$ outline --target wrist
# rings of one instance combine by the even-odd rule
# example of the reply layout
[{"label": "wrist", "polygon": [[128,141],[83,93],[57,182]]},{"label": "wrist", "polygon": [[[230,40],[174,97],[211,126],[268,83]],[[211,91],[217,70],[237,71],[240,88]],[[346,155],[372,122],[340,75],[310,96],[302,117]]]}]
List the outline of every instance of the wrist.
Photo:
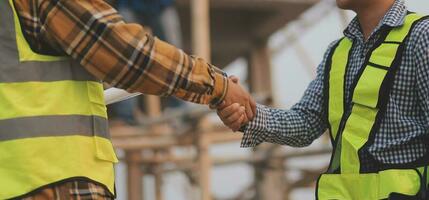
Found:
[{"label": "wrist", "polygon": [[216,72],[214,78],[214,89],[212,95],[212,97],[209,103],[211,107],[216,107],[222,103],[228,91],[229,80],[226,74],[227,73],[221,72],[223,73]]}]

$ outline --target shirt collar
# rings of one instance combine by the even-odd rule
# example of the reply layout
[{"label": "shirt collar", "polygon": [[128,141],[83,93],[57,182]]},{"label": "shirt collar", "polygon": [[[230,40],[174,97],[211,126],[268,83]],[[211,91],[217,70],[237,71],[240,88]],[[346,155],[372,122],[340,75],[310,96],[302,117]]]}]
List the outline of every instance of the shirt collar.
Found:
[{"label": "shirt collar", "polygon": [[[377,31],[384,25],[392,27],[398,27],[403,25],[407,14],[407,9],[403,0],[396,0],[393,5],[388,11],[373,32],[373,33]],[[356,16],[350,23],[344,31],[344,35],[347,37],[352,39],[356,37],[359,37],[363,39],[363,34],[358,20]]]}]

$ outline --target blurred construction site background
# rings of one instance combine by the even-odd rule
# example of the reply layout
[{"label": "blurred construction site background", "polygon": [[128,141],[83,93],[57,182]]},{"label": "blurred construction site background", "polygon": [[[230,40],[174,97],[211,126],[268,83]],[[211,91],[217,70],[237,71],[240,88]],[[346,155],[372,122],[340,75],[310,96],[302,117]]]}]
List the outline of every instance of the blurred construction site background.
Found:
[{"label": "blurred construction site background", "polygon": [[[326,134],[316,141],[309,147],[299,149],[269,144],[265,144],[253,149],[238,148],[242,133],[234,133],[224,127],[214,112],[205,107],[182,102],[172,98],[161,98],[150,96],[141,96],[109,106],[112,139],[121,162],[116,166],[117,179],[116,188],[119,200],[290,200],[307,200],[314,199],[314,183],[320,173],[324,171],[329,161],[330,143]],[[342,31],[354,16],[352,12],[337,9],[334,0],[116,0],[111,2],[124,17],[126,21],[144,24],[149,32],[191,53],[208,59],[215,65],[240,78],[241,83],[248,88],[259,103],[287,109],[299,100],[308,84],[315,75],[315,70],[330,42],[342,36]],[[417,0],[405,0],[410,10],[429,15],[429,1]]]}]

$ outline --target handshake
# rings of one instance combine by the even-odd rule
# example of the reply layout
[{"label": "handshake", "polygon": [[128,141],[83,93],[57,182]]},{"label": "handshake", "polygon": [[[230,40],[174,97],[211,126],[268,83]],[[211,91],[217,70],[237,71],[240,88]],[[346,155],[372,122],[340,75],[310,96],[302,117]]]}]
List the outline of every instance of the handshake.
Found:
[{"label": "handshake", "polygon": [[220,118],[224,124],[234,131],[238,131],[242,126],[252,120],[256,115],[256,104],[255,102],[248,92],[247,92],[238,84],[239,80],[236,76],[231,76],[228,80],[228,89],[223,102],[217,107],[214,108],[217,109],[217,113]]}]

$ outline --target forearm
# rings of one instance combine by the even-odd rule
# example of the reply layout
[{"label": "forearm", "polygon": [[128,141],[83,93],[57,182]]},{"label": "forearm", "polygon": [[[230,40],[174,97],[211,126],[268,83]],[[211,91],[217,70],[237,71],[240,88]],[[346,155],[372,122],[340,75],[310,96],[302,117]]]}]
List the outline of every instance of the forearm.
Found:
[{"label": "forearm", "polygon": [[141,25],[124,23],[120,15],[104,1],[100,0],[73,1],[65,0],[55,1],[39,0],[39,6],[45,37],[50,38],[65,52],[77,61],[96,77],[116,87],[124,89],[130,92],[136,92],[164,96],[172,95],[187,101],[204,104],[217,103],[221,101],[226,93],[227,83],[226,75],[220,70],[209,64],[202,59],[192,57],[180,50],[147,34]]},{"label": "forearm", "polygon": [[257,106],[257,114],[254,120],[245,126],[243,130],[244,134],[241,146],[244,147],[253,147],[263,142],[267,142],[298,147],[308,146],[310,144],[323,133],[326,128],[326,124],[323,122],[322,118],[315,113],[311,113],[303,110],[296,106],[290,110],[275,109],[260,105]]}]

